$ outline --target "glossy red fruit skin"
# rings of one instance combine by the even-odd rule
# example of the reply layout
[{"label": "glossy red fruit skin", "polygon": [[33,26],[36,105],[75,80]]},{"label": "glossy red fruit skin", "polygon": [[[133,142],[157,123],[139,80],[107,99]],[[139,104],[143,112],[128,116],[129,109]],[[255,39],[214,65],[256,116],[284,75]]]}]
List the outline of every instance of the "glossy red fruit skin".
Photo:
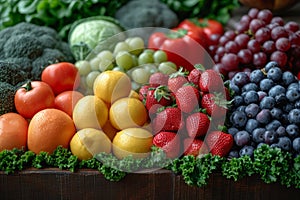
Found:
[{"label": "glossy red fruit skin", "polygon": [[[150,88],[147,92],[147,93],[145,101],[145,105],[149,113],[149,114],[153,114],[157,113],[159,108],[172,105],[173,101],[171,94],[167,91],[162,91],[164,90],[159,88],[161,87],[159,86],[155,88],[156,89]],[[156,93],[159,92],[160,92],[162,96],[158,97]]]},{"label": "glossy red fruit skin", "polygon": [[203,113],[199,112],[191,114],[186,118],[186,119],[185,123],[187,132],[189,136],[189,137],[194,138],[205,136],[208,130],[210,123],[210,121],[207,115]]},{"label": "glossy red fruit skin", "polygon": [[201,70],[197,69],[193,69],[189,74],[187,78],[189,82],[190,82],[198,86],[201,74],[202,73]]},{"label": "glossy red fruit skin", "polygon": [[185,113],[189,113],[196,109],[200,107],[199,105],[199,101],[200,95],[198,89],[193,86],[189,85],[183,86],[177,90],[176,94],[175,92],[176,103],[180,110]]},{"label": "glossy red fruit skin", "polygon": [[201,140],[200,139],[186,138],[185,140],[184,138],[183,145],[184,151],[184,155],[192,155],[196,157],[201,154],[206,154],[208,153],[208,149],[206,144]]},{"label": "glossy red fruit skin", "polygon": [[228,154],[232,147],[234,142],[233,136],[230,134],[225,133],[221,131],[213,131],[209,133],[208,133],[204,140],[208,147],[209,151],[212,155],[217,155],[221,157],[225,157]]},{"label": "glossy red fruit skin", "polygon": [[170,158],[175,158],[179,156],[180,152],[180,136],[173,132],[170,132],[164,131],[156,134],[153,139],[153,144],[156,146],[160,148],[165,152],[167,157]]},{"label": "glossy red fruit skin", "polygon": [[202,108],[206,109],[207,114],[213,118],[217,119],[224,118],[226,114],[227,110],[226,108],[216,104],[215,99],[214,101],[215,95],[210,93],[209,93],[202,95],[201,104]]},{"label": "glossy red fruit skin", "polygon": [[184,76],[176,76],[178,77],[170,78],[169,78],[168,82],[168,86],[171,92],[176,93],[178,89],[188,82],[187,78]]},{"label": "glossy red fruit skin", "polygon": [[199,85],[199,87],[202,92],[206,92],[206,93],[210,92],[210,93],[223,90],[223,81],[219,73],[214,70],[210,69],[207,69],[201,74],[198,85]]},{"label": "glossy red fruit skin", "polygon": [[164,74],[160,72],[155,72],[157,73],[152,74],[149,79],[149,84],[167,85],[168,83],[169,76],[166,74]]},{"label": "glossy red fruit skin", "polygon": [[185,124],[181,110],[177,107],[168,107],[162,111],[158,113],[157,113],[152,122],[152,130],[154,134],[159,133],[157,132],[165,131],[178,132],[178,131],[183,129],[185,125]]}]

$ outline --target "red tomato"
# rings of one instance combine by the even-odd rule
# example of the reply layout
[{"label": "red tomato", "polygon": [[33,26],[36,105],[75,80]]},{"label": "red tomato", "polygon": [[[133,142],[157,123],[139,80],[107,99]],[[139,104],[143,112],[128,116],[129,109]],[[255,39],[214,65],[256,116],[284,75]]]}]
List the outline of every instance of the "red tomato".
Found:
[{"label": "red tomato", "polygon": [[77,91],[65,91],[59,94],[55,97],[55,108],[56,108],[65,112],[72,118],[73,110],[73,109],[78,101],[84,96],[83,94]]},{"label": "red tomato", "polygon": [[76,67],[74,64],[66,62],[61,62],[59,63],[51,64],[44,69],[41,76],[42,81],[45,82],[50,85],[55,95],[56,95],[64,91],[72,90],[76,90],[78,88],[80,81],[80,76]]},{"label": "red tomato", "polygon": [[40,81],[33,81],[26,84],[25,83],[22,87],[17,90],[14,99],[14,101],[17,112],[25,118],[31,118],[39,111],[48,108],[53,108],[54,106],[54,101],[55,97],[53,92],[51,88],[47,83]]}]

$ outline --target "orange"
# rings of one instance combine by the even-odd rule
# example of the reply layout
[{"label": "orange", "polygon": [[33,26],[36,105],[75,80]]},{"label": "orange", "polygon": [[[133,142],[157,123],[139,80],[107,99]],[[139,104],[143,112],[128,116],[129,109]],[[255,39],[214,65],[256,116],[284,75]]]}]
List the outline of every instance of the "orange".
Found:
[{"label": "orange", "polygon": [[116,157],[120,159],[124,158],[130,155],[134,157],[135,158],[144,158],[148,156],[151,151],[151,149],[153,137],[152,133],[142,128],[129,128],[118,132],[114,138],[113,141],[113,152]]},{"label": "orange", "polygon": [[56,96],[54,101],[55,107],[56,108],[65,112],[72,118],[73,110],[76,104],[79,100],[80,99],[84,97],[85,96],[81,93],[77,91],[64,91]]},{"label": "orange", "polygon": [[94,95],[100,98],[107,103],[112,103],[121,98],[129,96],[129,95],[131,91],[131,80],[127,74],[123,72],[119,71],[115,71],[109,70],[101,73],[97,76],[94,82],[93,91],[94,91]]},{"label": "orange", "polygon": [[68,148],[70,141],[75,133],[76,133],[76,129],[72,119],[69,115],[62,111],[54,108],[45,109],[35,114],[31,120],[29,124],[28,131],[28,136],[27,141],[28,149],[32,151],[37,154],[42,151],[52,153],[58,146],[62,146],[64,148]]},{"label": "orange", "polygon": [[147,111],[144,105],[139,99],[135,98],[126,97],[118,100],[113,103],[110,108],[109,113],[109,118],[111,123],[116,129],[121,130],[127,128],[136,127],[140,127],[144,125],[147,121],[148,120],[148,116]]},{"label": "orange", "polygon": [[86,128],[78,131],[73,137],[70,142],[70,149],[73,155],[77,156],[80,160],[86,160],[90,159],[95,155],[102,152],[110,153],[111,151],[111,141],[103,131],[96,129],[90,128]]},{"label": "orange", "polygon": [[89,96],[85,96],[78,101],[74,108],[73,113],[73,120],[77,129],[89,128],[102,129],[108,118],[108,110],[107,105],[104,101],[97,97],[93,95],[87,95]]},{"label": "orange", "polygon": [[7,113],[0,116],[0,151],[7,149],[7,150],[11,150],[14,148],[22,149],[27,147],[27,139],[28,123],[26,119],[19,114],[15,113]]}]

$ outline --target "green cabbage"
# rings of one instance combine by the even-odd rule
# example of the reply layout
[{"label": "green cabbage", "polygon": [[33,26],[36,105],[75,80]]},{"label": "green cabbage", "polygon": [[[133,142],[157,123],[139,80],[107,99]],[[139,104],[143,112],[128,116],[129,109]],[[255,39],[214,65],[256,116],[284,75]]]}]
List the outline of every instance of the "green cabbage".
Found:
[{"label": "green cabbage", "polygon": [[117,20],[111,17],[105,16],[97,16],[93,17],[90,17],[78,20],[73,23],[69,33],[68,40],[71,50],[76,60],[82,60],[86,58],[86,56],[90,54],[92,50],[102,42],[111,37],[124,31],[124,29]]}]

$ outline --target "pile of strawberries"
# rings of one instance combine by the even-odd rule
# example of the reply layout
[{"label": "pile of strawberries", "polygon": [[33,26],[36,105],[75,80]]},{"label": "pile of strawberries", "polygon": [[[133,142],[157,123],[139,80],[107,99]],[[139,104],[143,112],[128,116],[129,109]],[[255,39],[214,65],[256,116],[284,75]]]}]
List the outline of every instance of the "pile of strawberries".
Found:
[{"label": "pile of strawberries", "polygon": [[153,143],[154,145],[163,149],[169,158],[175,158],[184,155],[191,155],[198,156],[209,152],[214,155],[218,155],[223,157],[227,155],[233,144],[233,136],[219,130],[219,126],[224,124],[228,104],[230,101],[230,96],[228,91],[223,82],[222,78],[219,73],[211,69],[205,69],[200,65],[196,65],[192,72],[185,71],[181,68],[175,73],[168,75],[159,72],[155,73],[150,77],[149,84],[142,86],[139,92],[139,96],[148,110],[151,121],[151,125],[154,136]]}]

